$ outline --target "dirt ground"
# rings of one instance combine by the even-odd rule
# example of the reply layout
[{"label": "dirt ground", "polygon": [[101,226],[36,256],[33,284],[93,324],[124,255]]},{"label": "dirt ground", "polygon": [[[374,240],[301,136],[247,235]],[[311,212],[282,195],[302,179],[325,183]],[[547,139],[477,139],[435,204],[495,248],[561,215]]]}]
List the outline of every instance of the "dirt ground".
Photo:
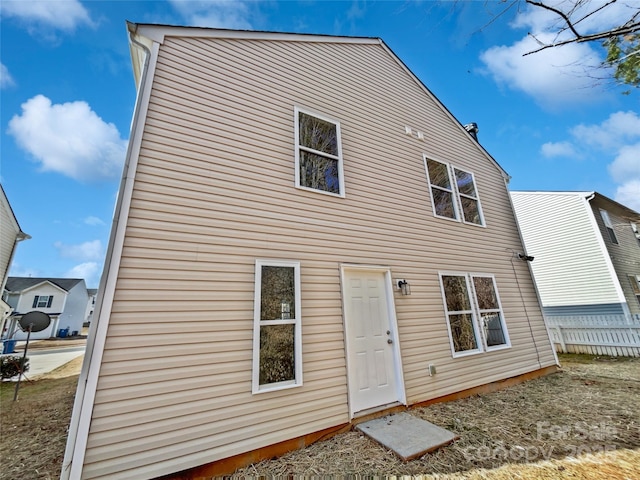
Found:
[{"label": "dirt ground", "polygon": [[[357,432],[348,432],[272,460],[261,462],[239,470],[226,478],[321,477],[327,478],[409,476],[418,479],[558,479],[640,479],[640,412],[637,405],[640,394],[640,359],[628,359],[570,355],[563,355],[563,371],[497,392],[411,410],[413,414],[458,434],[461,438],[453,444],[415,460],[403,462],[392,452]],[[4,381],[0,387],[0,450],[2,457],[0,480],[55,479],[59,476],[78,375],[60,378],[62,374],[79,371],[79,359],[42,379],[22,384],[19,402],[12,403],[13,385]]]}]

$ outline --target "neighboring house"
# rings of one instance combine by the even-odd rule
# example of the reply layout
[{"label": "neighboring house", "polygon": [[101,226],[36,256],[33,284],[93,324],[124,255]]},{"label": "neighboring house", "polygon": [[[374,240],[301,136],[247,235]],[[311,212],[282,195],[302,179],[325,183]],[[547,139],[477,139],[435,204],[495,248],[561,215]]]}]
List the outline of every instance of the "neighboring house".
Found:
[{"label": "neighboring house", "polygon": [[126,163],[85,363],[79,383],[62,472],[62,478],[152,478],[198,467],[184,476],[211,475],[312,442],[371,415],[465,395],[554,371],[557,363],[527,263],[518,258],[523,249],[506,184],[508,176],[463,127],[380,39],[287,34],[128,24],[138,93]]},{"label": "neighboring house", "polygon": [[93,318],[95,307],[97,296],[97,289],[87,289],[87,291],[89,298],[87,305],[85,316],[85,324],[90,324]]},{"label": "neighboring house", "polygon": [[60,329],[69,329],[68,333],[81,332],[89,299],[84,279],[48,278],[16,277],[9,277],[6,284],[5,291],[6,301],[14,310],[10,317],[8,333],[11,337],[20,340],[26,339],[27,333],[21,331],[17,324],[23,315],[32,311],[41,311],[47,313],[51,318],[51,324],[47,329],[32,334],[31,339],[44,339],[57,336]]},{"label": "neighboring house", "polygon": [[640,235],[637,230],[640,223],[640,214],[596,192],[535,192],[513,191],[511,195],[528,254],[535,257],[532,268],[546,316],[607,315],[628,315],[640,313]]},{"label": "neighboring house", "polygon": [[[21,241],[32,237],[22,231],[2,186],[0,184],[0,294],[3,292],[7,279],[8,274],[17,245]],[[7,320],[13,309],[2,298],[0,301],[0,337],[4,339],[8,330]]]}]

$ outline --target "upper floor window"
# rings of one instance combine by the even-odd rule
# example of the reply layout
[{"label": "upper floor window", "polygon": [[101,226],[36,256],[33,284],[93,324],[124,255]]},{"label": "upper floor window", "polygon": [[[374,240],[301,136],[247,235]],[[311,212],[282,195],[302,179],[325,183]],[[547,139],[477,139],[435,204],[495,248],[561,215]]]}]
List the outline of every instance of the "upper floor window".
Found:
[{"label": "upper floor window", "polygon": [[613,225],[610,219],[608,212],[602,209],[599,209],[600,213],[612,243],[617,244],[618,244],[618,241],[614,231]]},{"label": "upper floor window", "polygon": [[269,261],[257,260],[255,278],[254,323],[253,358],[253,393],[292,387],[302,385],[301,320],[300,289],[300,262],[282,261]]},{"label": "upper floor window", "polygon": [[477,225],[484,225],[481,206],[473,174],[458,168],[453,167],[446,163],[431,159],[424,157],[428,181],[429,181],[434,215],[438,217],[451,219]]},{"label": "upper floor window", "polygon": [[480,352],[484,350],[489,351],[510,346],[507,331],[494,277],[486,274],[446,273],[440,273],[440,279],[452,351],[454,357]]},{"label": "upper floor window", "polygon": [[52,304],[53,299],[53,295],[39,295],[41,296],[36,295],[32,304],[32,308],[50,308]]},{"label": "upper floor window", "polygon": [[305,111],[296,107],[295,110],[296,176],[296,186],[328,194],[344,197],[343,165],[342,158],[340,123],[323,116]]},{"label": "upper floor window", "polygon": [[640,244],[640,232],[636,223],[632,222],[630,222],[631,228],[635,237],[637,239],[639,246]]}]

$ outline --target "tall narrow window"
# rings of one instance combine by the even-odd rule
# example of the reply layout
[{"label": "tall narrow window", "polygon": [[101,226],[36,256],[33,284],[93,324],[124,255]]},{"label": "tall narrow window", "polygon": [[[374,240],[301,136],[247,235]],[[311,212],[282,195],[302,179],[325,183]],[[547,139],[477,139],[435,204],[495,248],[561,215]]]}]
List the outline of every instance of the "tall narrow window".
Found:
[{"label": "tall narrow window", "polygon": [[296,186],[338,196],[344,196],[344,189],[340,125],[337,121],[301,110],[295,107],[296,173]]},{"label": "tall narrow window", "polygon": [[458,214],[455,202],[453,186],[449,172],[448,165],[431,159],[426,159],[428,178],[430,185],[434,213],[436,216],[458,220]]},{"label": "tall narrow window", "polygon": [[253,393],[302,385],[302,373],[300,299],[300,262],[273,262],[257,260],[255,278],[254,327],[253,356]]},{"label": "tall narrow window", "polygon": [[463,273],[441,273],[440,278],[452,351],[454,357],[511,346],[510,345],[498,294],[493,275],[475,275]]},{"label": "tall narrow window", "polygon": [[477,193],[473,174],[465,171],[454,168],[457,189],[459,196],[462,209],[463,219],[466,223],[470,223],[478,225],[483,225],[482,215],[479,201]]},{"label": "tall narrow window", "polygon": [[602,209],[600,209],[600,213],[612,243],[617,244],[618,244],[618,241],[614,231],[613,225],[610,219],[608,212]]}]

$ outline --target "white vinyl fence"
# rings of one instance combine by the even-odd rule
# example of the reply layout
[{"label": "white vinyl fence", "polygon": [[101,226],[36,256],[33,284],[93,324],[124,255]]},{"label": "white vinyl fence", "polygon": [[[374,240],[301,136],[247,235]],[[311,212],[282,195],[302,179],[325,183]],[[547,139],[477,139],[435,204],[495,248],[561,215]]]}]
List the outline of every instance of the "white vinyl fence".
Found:
[{"label": "white vinyl fence", "polygon": [[557,351],[567,353],[582,353],[600,355],[640,357],[640,315],[636,314],[631,316],[619,315],[560,316],[549,316],[545,318]]}]

